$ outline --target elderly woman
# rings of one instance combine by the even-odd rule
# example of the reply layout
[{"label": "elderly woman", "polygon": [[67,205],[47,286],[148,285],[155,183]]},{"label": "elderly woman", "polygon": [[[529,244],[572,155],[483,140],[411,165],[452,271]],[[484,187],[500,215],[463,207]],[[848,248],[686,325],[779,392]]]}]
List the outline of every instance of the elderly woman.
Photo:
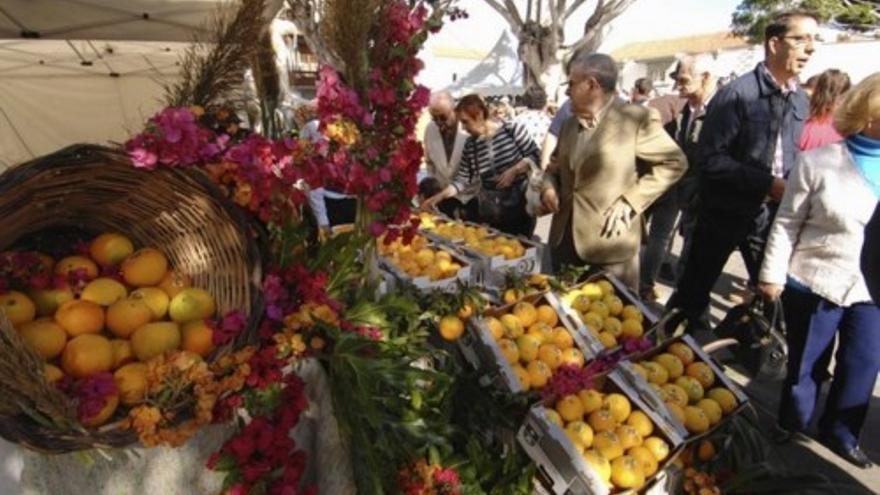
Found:
[{"label": "elderly woman", "polygon": [[456,106],[456,113],[461,124],[470,136],[465,143],[460,164],[452,183],[439,193],[423,202],[422,208],[432,208],[444,200],[466,191],[479,190],[477,197],[480,221],[509,234],[531,237],[535,227],[535,219],[527,213],[525,195],[530,171],[538,164],[539,150],[526,128],[519,124],[508,122],[499,122],[490,118],[490,110],[481,96],[471,94],[462,98]]},{"label": "elderly woman", "polygon": [[820,439],[844,459],[862,468],[871,467],[871,462],[859,447],[859,438],[880,366],[880,309],[871,300],[859,263],[865,227],[875,209],[880,193],[880,73],[876,73],[855,86],[844,98],[835,114],[835,125],[845,141],[802,153],[788,180],[785,194],[769,236],[758,288],[766,299],[781,297],[785,313],[789,350],[788,373],[784,382],[776,432],[777,440],[786,440],[794,432],[805,432],[814,414],[820,382],[825,373],[820,358],[838,334],[839,342],[833,380],[823,415],[819,422]]}]

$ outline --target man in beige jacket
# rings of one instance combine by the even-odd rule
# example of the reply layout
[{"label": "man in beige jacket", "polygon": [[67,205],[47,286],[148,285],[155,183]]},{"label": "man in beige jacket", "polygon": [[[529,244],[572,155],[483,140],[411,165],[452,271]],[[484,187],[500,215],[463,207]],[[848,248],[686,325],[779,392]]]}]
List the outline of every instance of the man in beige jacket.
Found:
[{"label": "man in beige jacket", "polygon": [[607,55],[595,53],[575,54],[569,65],[568,93],[571,99],[574,116],[563,125],[556,150],[557,160],[546,175],[542,191],[542,202],[545,208],[554,213],[549,240],[554,267],[558,269],[563,265],[586,265],[604,269],[617,276],[635,291],[639,287],[639,252],[643,227],[642,213],[683,175],[688,166],[685,155],[662,127],[659,113],[652,108],[624,103],[616,98],[617,70],[614,60]]}]

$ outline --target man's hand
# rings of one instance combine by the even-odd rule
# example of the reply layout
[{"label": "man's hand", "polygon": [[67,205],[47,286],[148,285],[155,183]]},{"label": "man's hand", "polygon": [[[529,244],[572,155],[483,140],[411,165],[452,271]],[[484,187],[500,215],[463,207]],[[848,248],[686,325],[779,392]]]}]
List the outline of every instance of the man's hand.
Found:
[{"label": "man's hand", "polygon": [[436,210],[438,204],[445,199],[446,199],[443,193],[441,192],[427,199],[420,204],[420,209],[428,211],[432,211]]},{"label": "man's hand", "polygon": [[555,189],[551,187],[543,191],[541,197],[543,207],[545,211],[551,213],[555,214],[559,212],[559,199],[557,193]]},{"label": "man's hand", "polygon": [[521,161],[501,173],[496,183],[496,187],[503,189],[509,187],[514,183],[518,176],[522,174],[524,170],[528,170],[528,163]]},{"label": "man's hand", "polygon": [[630,228],[632,219],[635,217],[635,211],[623,198],[619,198],[604,212],[605,220],[600,236],[610,238],[617,237],[621,235]]},{"label": "man's hand", "polygon": [[758,290],[762,297],[766,300],[771,301],[775,301],[780,295],[783,291],[783,286],[778,284],[759,282],[758,286]]},{"label": "man's hand", "polygon": [[781,178],[775,177],[772,182],[771,187],[768,194],[771,199],[775,202],[780,202],[784,194],[785,188],[785,180]]}]

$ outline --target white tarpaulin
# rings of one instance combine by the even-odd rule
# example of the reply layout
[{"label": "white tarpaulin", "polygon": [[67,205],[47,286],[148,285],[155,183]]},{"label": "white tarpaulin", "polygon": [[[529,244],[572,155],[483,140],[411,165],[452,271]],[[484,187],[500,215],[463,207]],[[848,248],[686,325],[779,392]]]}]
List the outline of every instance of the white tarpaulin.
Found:
[{"label": "white tarpaulin", "polygon": [[[178,73],[177,59],[193,36],[224,2],[218,0],[1,0],[0,5],[0,168],[49,153],[72,143],[122,141],[141,128],[145,120],[161,107],[162,84],[172,81]],[[268,0],[270,17],[280,8],[283,0]]]},{"label": "white tarpaulin", "polygon": [[517,53],[517,41],[508,31],[504,31],[496,44],[488,55],[468,73],[446,88],[458,97],[470,93],[478,93],[484,96],[515,95],[520,94],[524,91],[523,84],[523,67]]}]

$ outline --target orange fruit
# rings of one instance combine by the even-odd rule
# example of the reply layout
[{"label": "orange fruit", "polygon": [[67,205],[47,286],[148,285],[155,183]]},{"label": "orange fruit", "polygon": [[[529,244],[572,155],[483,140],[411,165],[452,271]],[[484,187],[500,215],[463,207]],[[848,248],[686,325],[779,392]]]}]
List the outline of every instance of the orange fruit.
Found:
[{"label": "orange fruit", "polygon": [[519,348],[515,342],[507,338],[503,338],[498,341],[499,350],[503,357],[512,365],[518,363],[520,358],[519,352]]},{"label": "orange fruit", "polygon": [[685,411],[683,406],[676,402],[671,401],[667,401],[665,404],[668,410],[683,424],[685,423],[686,419]]},{"label": "orange fruit", "polygon": [[173,322],[155,322],[143,325],[132,334],[131,339],[132,350],[137,358],[143,362],[169,351],[177,349],[180,345],[181,339],[180,330],[178,324]]},{"label": "orange fruit", "polygon": [[613,431],[616,426],[616,422],[610,411],[603,409],[599,409],[589,414],[588,419],[588,424],[593,428],[594,432]]},{"label": "orange fruit", "polygon": [[703,410],[708,418],[711,426],[717,424],[721,419],[723,415],[723,412],[719,403],[713,399],[706,398],[699,400],[696,404],[696,406]]},{"label": "orange fruit", "polygon": [[650,436],[653,431],[653,423],[647,415],[641,411],[633,411],[627,419],[626,424],[633,427],[642,438]]},{"label": "orange fruit", "polygon": [[542,388],[552,376],[552,370],[542,361],[536,360],[528,363],[527,368],[530,378],[530,384],[532,388]]},{"label": "orange fruit", "polygon": [[67,332],[69,336],[74,337],[84,334],[95,334],[100,333],[104,326],[105,320],[105,316],[104,309],[96,303],[84,300],[72,300],[61,305],[55,315],[55,321]]},{"label": "orange fruit", "polygon": [[607,280],[603,280],[596,281],[596,284],[600,289],[604,297],[610,295],[614,295],[615,291],[613,285]]},{"label": "orange fruit", "polygon": [[568,422],[581,420],[583,416],[583,406],[578,396],[571,394],[572,395],[567,395],[559,399],[556,404],[556,409],[564,421]]},{"label": "orange fruit", "polygon": [[520,320],[511,314],[506,314],[501,316],[500,321],[504,329],[505,336],[510,339],[516,339],[525,332]]},{"label": "orange fruit", "polygon": [[677,356],[667,353],[663,353],[654,357],[652,361],[658,363],[666,369],[670,380],[674,380],[684,374],[684,366],[681,360]]},{"label": "orange fruit", "polygon": [[639,322],[643,322],[644,316],[640,310],[636,306],[632,305],[627,305],[622,308],[621,314],[621,319],[626,320],[632,319]]},{"label": "orange fruit", "polygon": [[44,364],[44,375],[46,379],[49,384],[53,384],[60,380],[65,376],[62,370],[56,366],[48,363]]},{"label": "orange fruit", "polygon": [[610,333],[616,337],[614,338],[619,338],[622,334],[622,323],[618,318],[611,316],[604,318],[602,330]]},{"label": "orange fruit", "polygon": [[[197,288],[187,288],[180,291],[171,301],[168,309],[170,318],[174,321],[180,323],[196,320],[201,320],[209,318],[213,316],[216,310],[215,300],[212,295],[205,290]],[[463,331],[463,324],[460,330]],[[458,331],[457,326],[454,330]]]},{"label": "orange fruit", "polygon": [[715,374],[709,365],[703,362],[694,362],[686,366],[685,374],[697,380],[705,390],[709,388],[715,383]]},{"label": "orange fruit", "polygon": [[582,390],[578,392],[578,396],[582,403],[584,411],[584,414],[590,414],[602,408],[603,398],[602,393],[592,389],[588,389],[586,390]]},{"label": "orange fruit", "polygon": [[687,406],[685,409],[685,428],[691,433],[697,434],[702,433],[708,430],[710,426],[710,421],[705,412],[701,408],[694,406]]},{"label": "orange fruit", "polygon": [[552,344],[544,344],[539,347],[538,354],[538,359],[546,363],[551,370],[557,369],[562,363],[562,352],[559,348]]},{"label": "orange fruit", "polygon": [[129,338],[134,331],[151,321],[153,315],[149,307],[142,300],[129,298],[121,300],[113,304],[107,309],[106,316],[106,325],[112,334],[121,338]]},{"label": "orange fruit", "polygon": [[730,414],[737,406],[737,402],[733,393],[726,389],[719,387],[717,387],[710,390],[706,395],[706,397],[715,401],[719,404],[724,415]]},{"label": "orange fruit", "polygon": [[74,299],[74,295],[72,291],[68,286],[63,288],[57,289],[31,290],[28,295],[36,307],[37,316],[53,316],[61,304]]},{"label": "orange fruit", "polygon": [[617,341],[613,334],[606,331],[601,331],[597,337],[600,342],[606,349],[616,347],[617,345]]},{"label": "orange fruit", "polygon": [[615,430],[615,433],[618,437],[624,450],[641,445],[643,438],[633,426],[625,425],[626,424],[618,426]]},{"label": "orange fruit", "polygon": [[0,311],[4,312],[12,325],[16,328],[23,324],[34,320],[36,313],[36,306],[24,293],[12,290],[0,296]]},{"label": "orange fruit", "polygon": [[643,362],[640,363],[647,373],[647,380],[651,383],[659,385],[662,385],[667,383],[669,379],[669,374],[665,367],[655,362]]},{"label": "orange fruit", "polygon": [[559,321],[558,316],[555,310],[551,306],[547,305],[542,305],[537,307],[537,317],[538,321],[545,323],[551,327],[555,327]]},{"label": "orange fruit", "polygon": [[532,334],[524,334],[517,338],[516,342],[519,352],[519,359],[526,362],[530,362],[537,359],[542,340],[538,335]]},{"label": "orange fruit", "polygon": [[95,238],[89,246],[89,253],[92,259],[102,266],[106,267],[115,266],[123,261],[134,252],[134,246],[131,240],[121,234],[115,233],[104,233]]},{"label": "orange fruit", "polygon": [[695,357],[694,352],[687,344],[681,342],[677,342],[672,344],[667,348],[667,352],[676,356],[680,359],[685,366],[690,364],[694,361]]},{"label": "orange fruit", "polygon": [[181,349],[194,353],[202,357],[206,357],[214,350],[213,335],[213,331],[211,327],[206,324],[204,320],[187,322],[182,328],[182,338]]},{"label": "orange fruit", "polygon": [[597,450],[593,449],[590,449],[583,452],[582,456],[587,463],[605,483],[609,483],[611,478],[611,466],[609,460]]},{"label": "orange fruit", "polygon": [[658,462],[650,450],[643,446],[636,446],[628,450],[626,454],[637,460],[640,464],[645,477],[649,478],[657,472],[658,468]]},{"label": "orange fruit", "polygon": [[613,460],[623,455],[624,451],[620,440],[614,431],[610,430],[596,432],[593,441],[593,447],[610,460]]},{"label": "orange fruit", "polygon": [[129,297],[132,299],[138,299],[143,301],[150,309],[153,321],[161,320],[167,313],[170,300],[167,294],[161,289],[154,287],[140,288],[132,292]]},{"label": "orange fruit", "polygon": [[44,359],[48,360],[60,355],[67,342],[67,335],[62,328],[49,318],[44,318],[23,324],[20,329],[19,333],[26,343],[39,355]]},{"label": "orange fruit", "polygon": [[514,374],[515,374],[523,390],[527,391],[531,388],[530,380],[530,376],[527,370],[520,365],[518,364],[512,366]]},{"label": "orange fruit", "polygon": [[589,312],[593,312],[598,314],[604,319],[610,317],[610,311],[608,307],[604,302],[600,301],[596,301],[591,303],[589,308]]},{"label": "orange fruit", "polygon": [[675,403],[682,407],[682,408],[688,405],[689,399],[687,391],[679,385],[667,383],[662,386],[662,388],[666,394],[668,401]]},{"label": "orange fruit", "polygon": [[587,312],[582,315],[582,321],[590,330],[594,332],[598,332],[602,330],[604,323],[604,318],[600,314],[593,312]]},{"label": "orange fruit", "polygon": [[124,365],[134,361],[135,359],[131,346],[130,341],[123,339],[113,339],[110,341],[113,351],[113,369],[117,369]]},{"label": "orange fruit", "polygon": [[136,362],[127,364],[115,371],[113,375],[118,391],[121,403],[125,405],[132,405],[141,402],[144,398],[147,384],[146,382],[147,364]]},{"label": "orange fruit", "polygon": [[[442,318],[439,323],[439,333],[446,341],[454,341],[461,337],[464,331],[464,324],[458,316],[452,315],[447,315]],[[172,319],[182,322],[188,320],[181,320],[174,317],[182,318],[179,313],[175,315],[174,311],[174,303],[177,299],[177,296],[172,301]],[[207,315],[202,318],[210,316],[211,315]]]},{"label": "orange fruit", "polygon": [[87,278],[90,279],[97,277],[99,272],[96,264],[90,259],[83,256],[70,256],[64,258],[57,262],[54,268],[56,274],[67,277],[73,272],[79,270],[83,270]]},{"label": "orange fruit", "polygon": [[642,446],[648,449],[653,455],[657,462],[662,462],[669,454],[669,446],[664,440],[655,436],[644,438]]},{"label": "orange fruit", "polygon": [[89,282],[83,290],[79,299],[97,303],[102,306],[109,306],[118,301],[124,299],[128,296],[128,292],[125,286],[121,283],[111,278],[102,277]]},{"label": "orange fruit", "polygon": [[531,334],[539,337],[541,344],[548,343],[553,343],[553,338],[554,332],[553,328],[545,323],[538,321],[529,327],[526,332],[527,334]]},{"label": "orange fruit", "polygon": [[681,376],[675,380],[675,384],[682,388],[688,394],[688,403],[695,403],[704,397],[704,390],[700,382],[693,378],[688,376]]},{"label": "orange fruit", "polygon": [[630,338],[640,338],[644,333],[644,331],[642,323],[636,320],[632,319],[628,319],[622,321],[621,328],[621,333],[623,337]]},{"label": "orange fruit", "polygon": [[579,367],[583,367],[585,363],[585,358],[583,354],[579,349],[573,348],[569,348],[562,351],[562,364],[565,365]]},{"label": "orange fruit", "polygon": [[642,464],[632,456],[626,455],[612,460],[611,465],[611,480],[615,487],[625,489],[639,489],[645,484],[645,475],[642,469]]},{"label": "orange fruit", "polygon": [[113,363],[113,350],[109,340],[102,336],[91,334],[82,334],[69,341],[62,353],[61,366],[65,373],[75,378],[82,378],[111,370]]},{"label": "orange fruit", "polygon": [[647,375],[648,377],[647,371],[641,364],[637,363],[633,363],[632,366],[633,371],[640,375],[646,382],[647,380]]},{"label": "orange fruit", "polygon": [[106,397],[104,407],[94,416],[86,418],[81,418],[80,422],[84,426],[92,428],[99,426],[107,422],[112,416],[118,407],[119,401],[119,396],[116,394]]},{"label": "orange fruit", "polygon": [[565,428],[565,432],[571,441],[583,449],[587,449],[592,446],[594,434],[592,428],[582,421],[578,420],[569,423]]},{"label": "orange fruit", "polygon": [[485,326],[489,331],[492,336],[493,340],[498,341],[504,334],[504,327],[500,321],[496,318],[491,316],[484,319]]},{"label": "orange fruit", "polygon": [[160,282],[165,275],[168,268],[168,262],[164,254],[160,251],[154,248],[143,248],[133,253],[122,262],[121,269],[124,278],[127,284],[137,287],[154,286]]},{"label": "orange fruit", "polygon": [[697,451],[697,456],[700,461],[705,462],[709,461],[715,457],[716,452],[713,443],[709,440],[705,439],[700,442]]},{"label": "orange fruit", "polygon": [[529,327],[536,322],[538,317],[536,308],[529,302],[522,301],[515,304],[512,311],[513,315],[517,317],[523,327],[525,328]]},{"label": "orange fruit", "polygon": [[44,273],[53,273],[55,265],[55,260],[50,256],[44,253],[38,252],[33,252],[40,260]]},{"label": "orange fruit", "polygon": [[553,329],[552,336],[550,342],[558,347],[563,350],[564,350],[574,347],[574,342],[573,338],[566,328],[561,327],[557,327]]},{"label": "orange fruit", "polygon": [[609,309],[610,315],[615,316],[620,315],[624,306],[622,300],[618,296],[614,295],[606,295],[602,300],[606,305]]},{"label": "orange fruit", "polygon": [[507,289],[503,295],[503,300],[505,304],[513,304],[518,300],[523,297],[522,291],[515,289]]},{"label": "orange fruit", "polygon": [[631,412],[631,405],[629,399],[624,395],[617,393],[612,393],[605,396],[602,407],[611,412],[612,416],[617,423],[622,423],[627,419]]},{"label": "orange fruit", "polygon": [[565,427],[562,419],[556,411],[552,409],[544,407],[544,411],[549,421],[555,424],[561,428]]},{"label": "orange fruit", "polygon": [[158,288],[162,290],[171,298],[175,297],[178,293],[184,289],[191,287],[191,280],[189,276],[176,270],[169,270],[158,284]]}]

